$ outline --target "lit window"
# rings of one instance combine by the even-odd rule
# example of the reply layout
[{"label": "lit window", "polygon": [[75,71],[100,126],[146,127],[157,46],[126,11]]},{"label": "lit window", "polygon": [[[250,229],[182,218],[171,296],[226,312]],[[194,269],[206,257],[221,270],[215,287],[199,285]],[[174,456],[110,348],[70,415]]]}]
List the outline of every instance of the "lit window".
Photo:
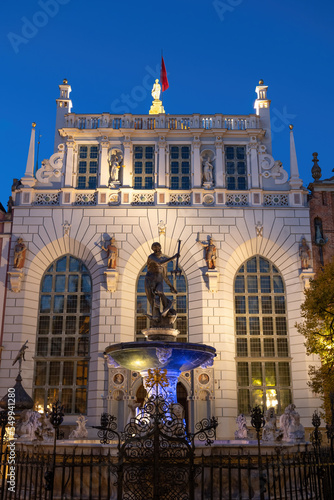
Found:
[{"label": "lit window", "polygon": [[[170,272],[175,268],[175,261],[172,261],[167,264],[168,278],[178,293],[174,294],[170,291],[169,287],[165,282],[163,285],[165,294],[169,299],[175,301],[173,306],[177,313],[177,318],[174,326],[180,333],[177,337],[178,342],[187,342],[188,322],[188,305],[187,286],[185,277],[182,272],[181,276],[176,276]],[[150,307],[145,292],[145,276],[148,268],[145,266],[140,273],[137,284],[137,297],[136,320],[136,341],[145,341],[146,339],[141,332],[144,329],[149,328],[150,324],[146,314],[151,314]]]},{"label": "lit window", "polygon": [[78,189],[96,189],[97,185],[98,161],[98,146],[79,146],[78,161],[78,178],[77,185]]},{"label": "lit window", "polygon": [[246,153],[245,146],[226,146],[225,151],[226,182],[227,188],[229,190],[247,190],[247,176],[246,157]]},{"label": "lit window", "polygon": [[34,402],[36,410],[43,410],[50,407],[55,400],[59,399],[64,406],[66,413],[86,413],[86,392],[87,388],[91,299],[91,279],[87,269],[82,262],[68,254],[54,262],[48,269],[44,275],[41,285],[35,364],[34,389]]},{"label": "lit window", "polygon": [[170,189],[175,190],[180,190],[178,189],[186,190],[190,190],[190,146],[171,146],[170,151]]},{"label": "lit window", "polygon": [[155,162],[154,161],[154,146],[134,146],[134,164],[133,168],[134,182],[134,189],[153,189],[154,187]]},{"label": "lit window", "polygon": [[234,289],[237,373],[238,393],[238,413],[249,414],[252,407],[259,405],[265,408],[274,407],[278,413],[282,413],[287,405],[291,403],[291,385],[289,351],[287,333],[286,300],[283,280],[276,267],[267,260],[259,256],[250,259],[240,267],[235,278]]}]

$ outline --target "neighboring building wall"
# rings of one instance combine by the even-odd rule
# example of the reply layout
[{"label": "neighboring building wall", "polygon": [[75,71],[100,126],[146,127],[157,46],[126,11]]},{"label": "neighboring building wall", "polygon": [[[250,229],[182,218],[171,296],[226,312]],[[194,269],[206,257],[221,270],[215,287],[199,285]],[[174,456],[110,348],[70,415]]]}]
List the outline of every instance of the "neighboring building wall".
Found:
[{"label": "neighboring building wall", "polygon": [[[309,204],[310,210],[310,219],[312,240],[314,269],[317,273],[323,266],[332,261],[334,257],[334,177],[322,180],[319,177],[312,183],[309,186],[311,193]],[[316,236],[316,231],[317,219],[320,219],[322,224],[323,241],[319,240],[319,234]]]}]

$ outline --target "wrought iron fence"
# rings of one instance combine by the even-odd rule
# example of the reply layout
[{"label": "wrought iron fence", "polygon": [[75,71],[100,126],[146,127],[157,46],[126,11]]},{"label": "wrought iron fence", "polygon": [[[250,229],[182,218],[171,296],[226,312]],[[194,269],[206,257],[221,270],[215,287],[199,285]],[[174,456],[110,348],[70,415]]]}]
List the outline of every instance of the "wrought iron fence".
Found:
[{"label": "wrought iron fence", "polygon": [[[56,449],[56,439],[63,416],[63,411],[60,402],[55,403],[50,414],[50,421],[56,432],[51,452],[46,453],[42,444],[32,448],[16,443],[14,457],[8,441],[0,451],[0,500],[75,500],[252,500],[330,500],[334,498],[334,472],[333,449],[322,448],[319,429],[320,419],[316,413],[313,418],[314,434],[309,449],[292,453],[284,452],[282,447],[278,447],[273,455],[264,454],[260,446],[260,431],[264,423],[262,410],[256,407],[252,413],[252,424],[257,431],[258,443],[258,454],[251,454],[226,452],[222,447],[210,447],[214,442],[217,423],[216,418],[204,419],[196,425],[195,432],[189,435],[184,424],[182,406],[168,402],[159,394],[148,400],[137,417],[131,419],[122,432],[118,432],[115,417],[103,413],[101,417],[101,424],[97,427],[101,445],[93,447],[90,453],[74,448],[72,452]],[[201,451],[195,447],[195,440],[206,444]],[[6,418],[2,418],[2,427],[4,431]],[[10,481],[12,475],[15,479],[14,487]]]},{"label": "wrought iron fence", "polygon": [[[160,465],[161,489],[154,497],[154,463],[150,458],[136,457],[129,461],[123,462],[118,459],[115,446],[85,454],[76,450],[56,455],[53,499],[108,500],[227,500],[233,499],[252,500],[261,498],[260,490],[262,486],[265,500],[331,500],[334,496],[334,464],[329,450],[322,450],[318,453],[311,451],[289,454],[262,455],[262,462],[264,485],[259,474],[257,455],[239,454],[227,454],[221,449],[213,449],[194,456],[193,462],[180,457],[170,460],[161,456]],[[49,500],[50,492],[45,487],[45,473],[52,467],[53,457],[52,453],[28,452],[18,449],[16,455],[16,480],[15,493],[8,490],[6,477],[9,465],[9,452],[7,448],[2,457],[0,472],[0,499],[5,500]]]}]

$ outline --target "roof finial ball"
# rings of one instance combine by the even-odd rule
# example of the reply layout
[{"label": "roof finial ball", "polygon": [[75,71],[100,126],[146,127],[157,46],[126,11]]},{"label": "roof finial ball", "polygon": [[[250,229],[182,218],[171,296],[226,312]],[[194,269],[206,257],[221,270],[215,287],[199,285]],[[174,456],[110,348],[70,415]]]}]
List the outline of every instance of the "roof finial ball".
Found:
[{"label": "roof finial ball", "polygon": [[34,122],[32,122],[32,128],[35,128],[36,127],[36,123]]},{"label": "roof finial ball", "polygon": [[291,123],[289,126],[290,131],[291,129],[292,131],[294,127]]},{"label": "roof finial ball", "polygon": [[313,156],[312,163],[313,161],[313,166],[311,170],[311,172],[312,176],[316,183],[321,177],[321,169],[319,165],[318,164],[318,153],[314,152],[312,155]]},{"label": "roof finial ball", "polygon": [[63,84],[67,85],[68,84],[68,80],[66,79],[67,78],[63,79]]},{"label": "roof finial ball", "polygon": [[259,85],[263,85],[264,83],[263,79],[260,79],[259,81]]}]

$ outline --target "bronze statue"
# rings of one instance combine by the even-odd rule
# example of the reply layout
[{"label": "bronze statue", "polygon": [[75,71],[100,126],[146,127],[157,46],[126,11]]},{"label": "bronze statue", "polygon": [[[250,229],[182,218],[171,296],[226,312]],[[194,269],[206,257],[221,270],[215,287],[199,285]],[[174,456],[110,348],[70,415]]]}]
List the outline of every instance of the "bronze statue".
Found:
[{"label": "bronze statue", "polygon": [[21,370],[22,360],[26,361],[25,360],[25,350],[28,349],[27,342],[28,344],[28,339],[22,346],[20,349],[13,362],[12,365],[13,366],[15,365],[18,360],[19,364],[19,373],[21,373]]},{"label": "bronze statue", "polygon": [[116,238],[112,237],[108,246],[106,247],[105,248],[102,244],[101,247],[102,249],[107,252],[108,263],[107,265],[109,269],[116,269],[116,265],[117,253],[118,255],[117,249],[115,245],[115,239]]},{"label": "bronze statue", "polygon": [[[161,319],[166,317],[169,315],[176,318],[176,313],[174,309],[172,309],[173,301],[167,298],[163,290],[163,280],[168,285],[172,293],[177,293],[177,290],[173,286],[167,276],[167,263],[180,256],[178,252],[172,257],[168,257],[162,254],[160,243],[154,242],[151,247],[154,252],[148,257],[147,266],[147,273],[145,279],[145,292],[151,308],[151,318],[156,324],[153,326],[161,326],[161,323],[166,323]],[[162,304],[162,312],[160,312],[160,304]]]},{"label": "bronze statue", "polygon": [[200,241],[198,241],[202,246],[205,250],[205,259],[209,270],[210,269],[215,269],[216,267],[216,262],[217,252],[216,247],[213,243],[213,241],[211,237],[210,236],[209,243],[203,243]]},{"label": "bronze statue", "polygon": [[14,248],[14,268],[18,269],[22,269],[24,265],[26,252],[26,247],[24,243],[22,238],[18,238],[18,239]]}]

